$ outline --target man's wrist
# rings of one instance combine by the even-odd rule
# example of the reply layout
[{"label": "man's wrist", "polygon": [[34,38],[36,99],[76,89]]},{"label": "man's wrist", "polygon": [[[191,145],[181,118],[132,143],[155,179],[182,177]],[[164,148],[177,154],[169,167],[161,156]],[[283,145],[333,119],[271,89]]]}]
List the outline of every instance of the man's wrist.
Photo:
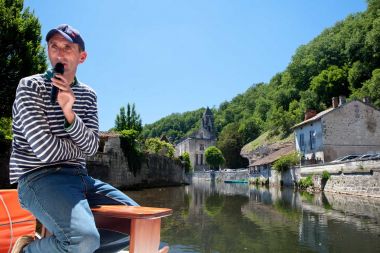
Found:
[{"label": "man's wrist", "polygon": [[70,125],[74,122],[75,118],[75,113],[72,111],[71,111],[67,113],[64,113],[66,122],[69,126]]}]

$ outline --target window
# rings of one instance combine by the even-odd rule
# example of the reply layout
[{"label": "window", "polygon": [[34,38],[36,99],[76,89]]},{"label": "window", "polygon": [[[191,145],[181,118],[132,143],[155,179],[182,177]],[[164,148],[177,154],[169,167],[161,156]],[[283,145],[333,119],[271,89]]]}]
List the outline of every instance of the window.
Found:
[{"label": "window", "polygon": [[199,150],[203,151],[204,149],[204,144],[200,144],[199,146]]},{"label": "window", "polygon": [[200,154],[200,165],[203,165],[203,154]]},{"label": "window", "polygon": [[316,131],[314,130],[312,130],[308,133],[310,133],[310,148],[311,150],[315,149],[316,137]]},{"label": "window", "polygon": [[299,140],[300,150],[304,151],[305,149],[305,142],[304,135],[302,132],[299,137]]},{"label": "window", "polygon": [[195,165],[198,165],[198,154],[195,154]]}]

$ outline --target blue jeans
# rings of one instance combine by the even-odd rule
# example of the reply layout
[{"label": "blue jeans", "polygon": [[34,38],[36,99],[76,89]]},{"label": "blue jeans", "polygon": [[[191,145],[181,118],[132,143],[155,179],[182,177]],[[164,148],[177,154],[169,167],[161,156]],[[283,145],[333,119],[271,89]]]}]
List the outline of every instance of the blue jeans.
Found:
[{"label": "blue jeans", "polygon": [[107,230],[97,230],[93,215],[90,209],[91,206],[104,204],[129,205],[138,205],[137,203],[120,191],[106,183],[88,176],[86,169],[79,167],[55,167],[53,168],[44,168],[25,174],[19,179],[18,186],[19,199],[22,206],[32,212],[33,214],[53,235],[49,237],[34,241],[24,248],[24,252],[69,252],[73,253],[100,252],[117,252],[129,245],[129,235]]}]

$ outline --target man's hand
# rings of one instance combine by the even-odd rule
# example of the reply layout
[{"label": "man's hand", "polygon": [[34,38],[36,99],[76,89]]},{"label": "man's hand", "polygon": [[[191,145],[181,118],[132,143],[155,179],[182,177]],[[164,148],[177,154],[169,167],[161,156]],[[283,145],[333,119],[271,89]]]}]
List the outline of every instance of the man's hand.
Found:
[{"label": "man's hand", "polygon": [[60,106],[65,116],[66,120],[69,124],[72,124],[74,120],[75,116],[75,114],[72,109],[73,105],[75,101],[75,96],[71,88],[71,83],[70,83],[65,79],[63,75],[59,74],[57,74],[51,79],[53,84],[53,85],[57,87],[59,91],[57,98],[58,103]]}]

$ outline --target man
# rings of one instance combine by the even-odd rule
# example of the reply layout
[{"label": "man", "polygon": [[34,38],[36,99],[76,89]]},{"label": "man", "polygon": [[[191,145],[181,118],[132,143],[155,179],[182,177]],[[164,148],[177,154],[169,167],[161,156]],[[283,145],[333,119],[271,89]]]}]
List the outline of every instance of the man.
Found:
[{"label": "man", "polygon": [[[10,161],[10,180],[12,184],[18,182],[18,192],[21,205],[32,213],[53,235],[39,240],[33,240],[27,237],[21,237],[14,246],[12,253],[25,252],[76,252],[80,253],[93,252],[116,252],[125,247],[128,243],[127,235],[109,231],[98,231],[95,225],[94,219],[90,209],[91,205],[111,204],[138,205],[133,200],[113,187],[101,181],[88,176],[85,164],[85,158],[96,153],[98,146],[98,129],[97,100],[95,92],[86,85],[78,81],[76,77],[77,67],[86,60],[87,55],[83,39],[78,30],[65,24],[49,31],[46,37],[48,52],[48,56],[52,66],[61,63],[65,66],[63,74],[55,73],[51,70],[43,74],[39,74],[23,78],[19,83],[13,108],[13,149]],[[54,85],[59,91],[55,102],[51,102],[51,91]]]}]

